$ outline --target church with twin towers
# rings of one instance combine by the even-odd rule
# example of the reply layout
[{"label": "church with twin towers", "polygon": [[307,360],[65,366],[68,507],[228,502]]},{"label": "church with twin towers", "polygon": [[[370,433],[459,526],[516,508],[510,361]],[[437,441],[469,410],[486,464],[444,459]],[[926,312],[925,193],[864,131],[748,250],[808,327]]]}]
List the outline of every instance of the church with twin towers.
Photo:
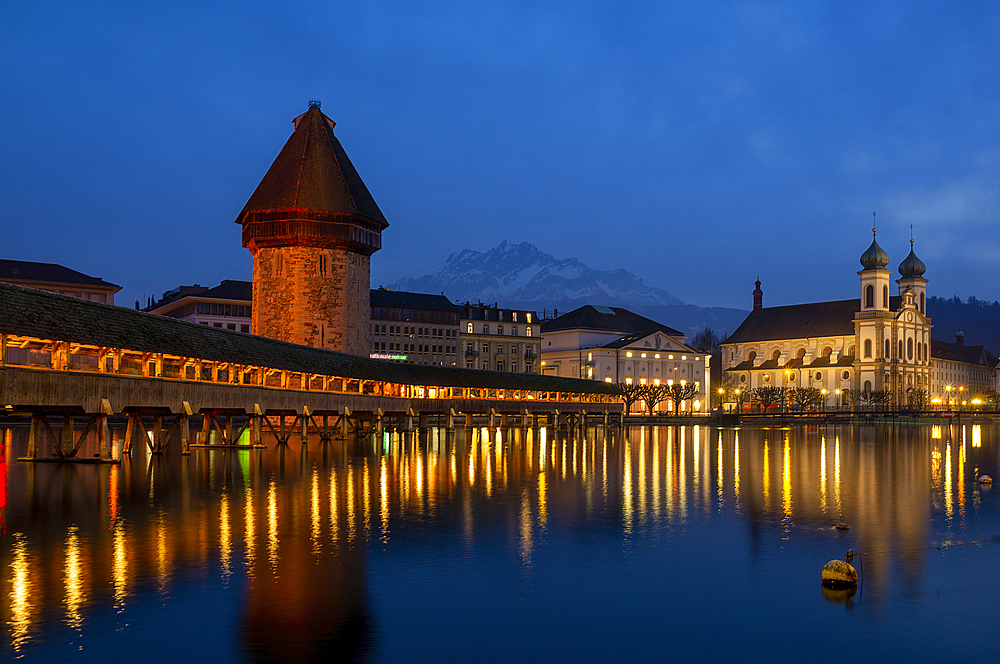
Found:
[{"label": "church with twin towers", "polygon": [[872,243],[860,256],[858,296],[851,299],[764,308],[760,279],[756,282],[753,310],[743,322],[722,344],[722,367],[736,386],[746,391],[765,386],[792,388],[809,387],[827,391],[829,405],[847,404],[846,390],[888,391],[891,395],[892,404],[899,407],[931,400],[936,389],[931,335],[932,323],[927,314],[927,282],[924,263],[916,256],[911,238],[909,253],[898,266],[894,289],[889,254],[878,244],[874,227]]}]

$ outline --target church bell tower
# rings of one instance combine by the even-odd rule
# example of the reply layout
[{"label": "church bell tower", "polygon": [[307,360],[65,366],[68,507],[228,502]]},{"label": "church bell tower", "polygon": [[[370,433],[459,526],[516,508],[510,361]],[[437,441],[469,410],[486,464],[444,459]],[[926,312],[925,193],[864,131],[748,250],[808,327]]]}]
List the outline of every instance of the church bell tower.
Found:
[{"label": "church bell tower", "polygon": [[370,353],[370,256],[381,247],[381,232],[389,225],[334,133],[335,123],[320,111],[320,103],[312,100],[307,111],[293,120],[295,129],[235,221],[242,225],[242,241],[253,257],[253,290],[252,333],[270,338],[357,355]]}]

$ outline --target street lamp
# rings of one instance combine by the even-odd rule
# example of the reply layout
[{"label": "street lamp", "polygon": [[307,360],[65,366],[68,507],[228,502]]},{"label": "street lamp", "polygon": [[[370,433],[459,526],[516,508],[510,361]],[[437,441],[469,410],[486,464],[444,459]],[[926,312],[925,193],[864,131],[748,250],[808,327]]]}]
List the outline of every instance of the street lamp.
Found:
[{"label": "street lamp", "polygon": [[945,386],[946,396],[946,409],[950,409],[950,392],[952,391],[952,387],[950,384]]},{"label": "street lamp", "polygon": [[826,400],[828,392],[829,391],[825,388],[821,388],[822,400],[822,408],[825,412],[826,408]]}]

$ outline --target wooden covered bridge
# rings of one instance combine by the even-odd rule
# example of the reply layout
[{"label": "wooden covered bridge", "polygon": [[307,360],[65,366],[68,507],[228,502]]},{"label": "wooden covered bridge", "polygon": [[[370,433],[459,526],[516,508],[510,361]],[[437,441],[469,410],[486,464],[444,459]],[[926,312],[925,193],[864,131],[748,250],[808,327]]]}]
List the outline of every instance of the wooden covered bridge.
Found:
[{"label": "wooden covered bridge", "polygon": [[[124,448],[128,450],[134,437],[146,443],[154,453],[161,452],[176,430],[184,454],[190,450],[192,417],[202,420],[197,444],[206,444],[213,427],[222,445],[232,445],[249,429],[252,445],[260,445],[263,430],[270,430],[280,442],[287,442],[292,430],[299,431],[304,442],[310,425],[327,437],[333,432],[368,431],[390,426],[413,430],[433,423],[450,428],[475,425],[527,427],[585,422],[588,415],[598,417],[601,424],[620,423],[622,408],[617,387],[607,383],[547,376],[392,363],[292,344],[18,286],[0,284],[0,414],[31,413],[28,459],[74,460],[87,434],[96,426],[101,454],[92,461],[111,461],[108,417],[128,416]],[[52,439],[52,455],[39,456],[45,440]],[[86,417],[86,428],[77,435],[74,419]],[[62,417],[60,436],[49,421]]]}]

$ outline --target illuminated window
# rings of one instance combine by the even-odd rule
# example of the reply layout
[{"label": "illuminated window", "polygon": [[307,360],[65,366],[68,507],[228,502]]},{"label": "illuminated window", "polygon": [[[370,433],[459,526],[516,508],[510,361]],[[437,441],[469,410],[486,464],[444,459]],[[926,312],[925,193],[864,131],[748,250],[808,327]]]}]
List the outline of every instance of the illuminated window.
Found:
[{"label": "illuminated window", "polygon": [[532,329],[529,325],[527,328],[526,326],[526,336],[531,337],[532,335]]},{"label": "illuminated window", "polygon": [[516,312],[512,312],[512,322],[517,322],[517,312],[515,311]]},{"label": "illuminated window", "polygon": [[654,385],[660,385],[660,379],[654,379]]},{"label": "illuminated window", "polygon": [[630,377],[626,377],[625,381],[627,385],[631,385],[632,383],[632,378]]},{"label": "illuminated window", "polygon": [[633,355],[634,354],[630,351],[629,350],[626,354],[626,357],[631,358]]},{"label": "illuminated window", "polygon": [[467,333],[472,335],[473,331],[473,323],[468,321],[467,326]]},{"label": "illuminated window", "polygon": [[668,355],[668,359],[673,360],[674,358],[675,357],[671,354],[672,355]]},{"label": "illuminated window", "polygon": [[647,379],[643,378],[639,380],[641,385],[645,385],[646,384],[646,380]]},{"label": "illuminated window", "polygon": [[655,360],[656,359],[660,359],[660,353],[659,355],[658,353],[654,355]]},{"label": "illuminated window", "polygon": [[526,312],[526,321],[527,323],[531,323],[532,321],[532,316],[531,312]]},{"label": "illuminated window", "polygon": [[646,358],[647,356],[647,354],[645,353],[641,353],[641,358]]}]

